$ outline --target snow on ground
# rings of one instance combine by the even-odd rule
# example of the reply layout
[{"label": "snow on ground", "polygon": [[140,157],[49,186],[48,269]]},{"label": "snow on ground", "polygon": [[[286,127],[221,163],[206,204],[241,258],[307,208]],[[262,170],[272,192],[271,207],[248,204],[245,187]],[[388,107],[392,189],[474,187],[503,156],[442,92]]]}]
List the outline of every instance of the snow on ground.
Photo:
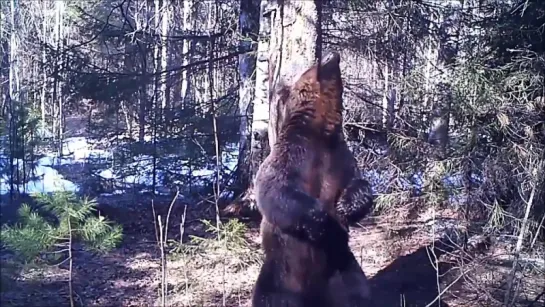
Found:
[{"label": "snow on ground", "polygon": [[[63,176],[58,173],[58,171],[50,167],[41,165],[37,165],[34,169],[34,174],[37,179],[30,181],[23,185],[18,186],[21,193],[49,193],[57,191],[70,191],[77,192],[79,188],[73,183],[63,178]],[[7,194],[9,191],[9,181],[6,175],[0,178],[0,194]],[[14,165],[18,162],[22,165],[22,161],[14,161]]]},{"label": "snow on ground", "polygon": [[[65,179],[53,166],[58,165],[88,164],[90,158],[97,159],[104,161],[113,157],[113,151],[98,149],[84,137],[74,137],[65,139],[60,158],[57,153],[47,153],[37,161],[34,171],[35,179],[30,181],[24,186],[19,186],[20,192],[33,193],[46,193],[63,190],[76,192],[80,188],[75,184]],[[146,155],[133,156],[132,162],[124,164],[123,169],[132,171],[129,175],[124,175],[112,168],[105,168],[96,170],[95,175],[113,182],[117,186],[124,187],[138,185],[151,186],[153,182],[153,157]],[[374,191],[378,192],[395,181],[401,189],[412,189],[421,190],[424,184],[424,174],[421,170],[406,179],[387,170],[371,170],[364,173],[364,177],[370,181]],[[201,185],[204,181],[213,179],[216,172],[215,164],[201,169],[190,169],[188,161],[179,160],[175,155],[162,158],[170,158],[177,163],[167,170],[156,169],[156,182],[161,183],[168,173],[179,175],[191,175],[191,182],[194,186]],[[222,153],[221,160],[222,166],[231,172],[235,170],[238,158],[238,144],[228,144]],[[463,184],[459,173],[444,177],[443,182],[449,187],[459,187]],[[9,192],[9,178],[5,175],[0,178],[0,194],[5,194]],[[109,194],[122,194],[123,190],[118,189]],[[482,182],[482,178],[478,178],[474,175],[474,180]],[[20,165],[22,161],[13,161]],[[174,180],[173,184],[182,184]],[[161,190],[161,186],[156,187]],[[165,193],[169,193],[168,188]]]},{"label": "snow on ground", "polygon": [[[111,158],[113,153],[110,151],[94,148],[96,147],[84,137],[74,137],[65,139],[62,149],[62,155],[60,156],[56,153],[49,152],[37,161],[36,165],[33,170],[34,179],[24,185],[19,187],[20,191],[30,194],[37,193],[48,193],[58,191],[70,191],[77,192],[80,188],[75,184],[65,179],[54,167],[60,165],[84,164],[88,162],[90,158],[97,158],[101,160]],[[105,179],[109,179],[119,183],[132,185],[139,184],[148,186],[152,185],[153,179],[153,157],[146,155],[140,155],[133,158],[133,162],[128,164],[127,168],[134,171],[134,175],[122,176],[113,169],[109,168],[98,170],[97,175]],[[215,174],[215,166],[202,169],[196,169],[190,170],[189,167],[182,167],[177,170],[168,169],[169,171],[177,174],[188,175],[191,171],[191,175],[197,179],[202,179],[212,178]],[[227,146],[226,150],[222,154],[222,164],[230,171],[234,170],[237,163],[238,147],[236,144]],[[5,194],[9,193],[9,179],[6,174],[0,177],[0,194]],[[160,182],[164,175],[162,171],[157,170],[156,175]],[[15,160],[13,165],[22,165],[22,161]],[[116,190],[111,194],[122,194],[123,190]],[[0,157],[4,162],[8,160],[4,157]],[[197,184],[199,180],[194,180]]]},{"label": "snow on ground", "polygon": [[[106,151],[94,149],[92,145],[84,137],[75,137],[73,138],[67,138],[63,144],[61,157],[54,153],[46,153],[44,157],[40,158],[37,163],[32,172],[35,179],[30,181],[23,185],[19,185],[20,192],[31,194],[36,193],[49,193],[57,191],[68,191],[77,192],[80,188],[75,184],[67,180],[56,170],[51,166],[56,165],[67,165],[77,163],[85,163],[87,158],[100,156],[103,157],[108,157],[112,154]],[[0,194],[5,194],[9,193],[9,178],[4,174],[0,179]],[[15,165],[22,165],[22,161],[17,159],[12,163]]]}]

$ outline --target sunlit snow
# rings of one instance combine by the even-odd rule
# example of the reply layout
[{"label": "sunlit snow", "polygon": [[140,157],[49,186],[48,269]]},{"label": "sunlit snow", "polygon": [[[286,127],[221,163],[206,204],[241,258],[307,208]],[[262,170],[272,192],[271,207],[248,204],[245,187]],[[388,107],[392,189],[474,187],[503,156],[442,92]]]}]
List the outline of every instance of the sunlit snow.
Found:
[{"label": "sunlit snow", "polygon": [[[75,184],[67,180],[53,167],[59,165],[70,165],[78,163],[87,163],[89,158],[108,158],[112,156],[112,152],[104,150],[96,149],[85,137],[74,137],[65,139],[62,149],[62,154],[61,158],[57,153],[46,153],[44,157],[40,158],[37,162],[32,175],[36,178],[23,185],[19,185],[19,190],[28,194],[39,193],[48,193],[58,191],[70,191],[77,192],[80,188]],[[135,172],[133,175],[121,176],[110,168],[100,170],[95,174],[103,178],[112,180],[118,183],[130,184],[132,185],[137,184],[149,186],[153,184],[153,157],[145,155],[141,155],[134,158],[132,163],[128,163],[127,167]],[[226,147],[226,152],[222,152],[222,164],[230,170],[234,170],[237,162],[238,146],[230,146]],[[193,169],[191,175],[197,178],[210,178],[215,175],[215,168],[207,168],[205,169]],[[8,175],[3,175],[0,179],[0,194],[8,194],[10,189]],[[178,170],[168,170],[171,172],[188,175],[190,171],[188,167],[183,167]],[[107,195],[125,193],[121,190],[117,189]],[[157,178],[163,178],[163,173],[157,169],[156,174]],[[23,162],[15,160],[14,165],[20,164]],[[7,161],[4,156],[4,161]]]},{"label": "sunlit snow", "polygon": [[[55,153],[47,153],[38,160],[33,173],[34,179],[24,185],[19,185],[19,190],[30,194],[35,193],[48,193],[58,191],[71,191],[76,192],[80,189],[76,184],[64,178],[54,167],[59,165],[68,166],[78,164],[88,163],[90,158],[112,158],[112,151],[98,149],[84,137],[67,138],[62,148],[62,157]],[[153,158],[148,155],[140,155],[133,158],[132,162],[126,163],[123,169],[132,171],[129,175],[123,175],[112,168],[106,168],[95,170],[94,175],[114,183],[114,189],[109,193],[104,193],[103,195],[123,194],[125,188],[136,185],[141,185],[140,192],[148,191],[153,182]],[[408,178],[383,170],[369,170],[364,173],[364,177],[368,179],[372,186],[374,191],[379,193],[394,182],[398,184],[400,188],[406,190],[410,188],[420,192],[424,184],[424,175],[422,171],[418,171]],[[216,166],[212,165],[202,169],[188,168],[188,161],[178,160],[176,156],[167,156],[176,161],[176,165],[168,169],[168,174],[191,175],[191,185],[196,186],[207,180],[212,179],[216,174]],[[238,153],[238,144],[230,144],[223,150],[220,163],[230,171],[234,171],[237,165]],[[452,174],[444,177],[443,181],[447,186],[459,187],[463,184],[460,174]],[[159,184],[167,174],[157,168],[156,173],[156,188],[159,193],[169,193],[169,189],[164,187]],[[9,178],[4,174],[0,179],[0,194],[5,194],[9,192]],[[178,180],[172,180],[171,184],[179,185],[183,183]],[[482,181],[480,177],[473,175],[473,180],[477,182]],[[15,160],[14,165],[23,162]]]}]

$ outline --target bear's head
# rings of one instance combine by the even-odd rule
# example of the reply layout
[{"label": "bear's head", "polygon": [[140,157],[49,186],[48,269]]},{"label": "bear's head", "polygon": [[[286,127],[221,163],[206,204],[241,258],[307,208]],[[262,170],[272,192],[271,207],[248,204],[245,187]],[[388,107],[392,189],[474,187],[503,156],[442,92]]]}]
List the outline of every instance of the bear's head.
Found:
[{"label": "bear's head", "polygon": [[280,130],[288,129],[293,126],[294,128],[303,126],[309,128],[323,136],[328,136],[342,134],[342,97],[343,87],[340,69],[340,55],[336,52],[331,52],[325,56],[317,63],[302,73],[291,85],[287,85],[280,82],[275,93],[278,104],[278,126]]}]

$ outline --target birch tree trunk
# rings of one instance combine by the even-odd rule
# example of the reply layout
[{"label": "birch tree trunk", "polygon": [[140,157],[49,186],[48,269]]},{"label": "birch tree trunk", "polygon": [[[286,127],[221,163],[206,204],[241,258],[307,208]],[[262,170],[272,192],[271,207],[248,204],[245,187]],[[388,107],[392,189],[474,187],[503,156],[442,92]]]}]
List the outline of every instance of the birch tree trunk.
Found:
[{"label": "birch tree trunk", "polygon": [[248,187],[250,179],[250,160],[249,162],[250,122],[249,117],[251,110],[251,104],[255,88],[255,77],[256,57],[253,53],[256,45],[253,40],[255,35],[258,31],[260,0],[242,0],[240,4],[239,26],[241,38],[240,49],[246,53],[239,55],[239,73],[240,77],[239,96],[239,107],[240,125],[239,130],[240,136],[239,145],[238,168],[237,180],[238,182],[237,193],[240,193]]},{"label": "birch tree trunk", "polygon": [[[450,111],[453,98],[452,89],[451,85],[445,82],[444,61],[449,59],[440,59],[439,55],[441,50],[440,49],[444,42],[434,33],[439,31],[432,31],[431,27],[437,29],[441,28],[444,20],[443,13],[432,14],[430,29],[430,47],[428,63],[433,63],[435,75],[431,80],[431,85],[426,89],[431,98],[431,104],[430,109],[428,142],[435,144],[435,159],[441,160],[446,158],[449,139]],[[436,1],[438,6],[444,6],[444,3]],[[434,92],[441,93],[441,96],[432,94]],[[459,28],[455,37],[459,37]],[[455,51],[452,56],[458,51]],[[428,79],[430,77],[428,72]]]},{"label": "birch tree trunk", "polygon": [[384,81],[383,94],[383,99],[382,120],[383,128],[388,132],[392,127],[393,122],[394,112],[396,93],[395,89],[391,86],[390,78],[393,74],[393,72],[390,68],[390,65],[388,61],[385,61],[383,72]]},{"label": "birch tree trunk", "polygon": [[[137,53],[136,51],[138,48],[137,43],[134,37],[128,36],[124,36],[124,51],[123,68],[125,73],[128,74],[135,73],[137,68],[136,67],[137,60],[135,57]],[[121,104],[122,112],[124,113],[125,117],[127,135],[132,139],[132,138],[136,137],[133,128],[135,121],[133,114],[136,115],[138,106],[134,104],[134,101],[138,101],[138,97],[135,93],[131,93],[126,101],[122,101]],[[127,22],[129,23],[131,31],[136,31],[138,28],[138,24],[136,20],[137,14],[132,15],[128,14]]]},{"label": "birch tree trunk", "polygon": [[[304,70],[315,63],[316,59],[321,58],[321,1],[306,1],[286,0],[277,2],[272,12],[272,26],[269,59],[269,94],[273,91],[279,79],[281,79],[288,84],[293,82],[294,78]],[[271,100],[269,95],[269,119],[268,132],[269,146],[272,147],[276,140],[278,118],[277,111],[277,101]]]},{"label": "birch tree trunk", "polygon": [[58,153],[62,155],[62,136],[63,132],[62,128],[63,106],[63,99],[61,91],[62,87],[60,83],[60,74],[62,70],[63,59],[63,55],[61,51],[63,47],[64,17],[63,19],[65,8],[65,3],[62,1],[55,1],[55,28],[54,32],[55,44],[55,53],[56,57],[54,73],[53,95],[52,104],[56,107],[53,113],[54,117],[53,122],[53,135],[57,137]]},{"label": "birch tree trunk", "polygon": [[[139,125],[138,138],[141,143],[145,140],[146,128],[146,113],[148,108],[147,89],[147,85],[145,82],[141,82],[138,91],[138,103],[139,107],[138,116],[138,123]],[[148,10],[147,1],[141,0],[141,3],[136,3],[134,4],[137,8],[134,19],[137,31],[144,31],[145,27],[146,19]],[[147,70],[146,45],[141,45],[141,67],[140,67],[142,75],[147,75]],[[137,7],[143,7],[142,10],[144,12],[143,16],[137,12],[141,11]]]},{"label": "birch tree trunk", "polygon": [[[169,1],[163,0],[162,10],[161,15],[162,16],[161,23],[161,72],[160,89],[161,97],[162,119],[166,123],[168,111],[171,107],[170,100],[170,87],[166,85],[170,78],[170,73],[166,72],[169,67],[169,51],[168,36],[170,32],[170,23],[171,13],[172,7]],[[170,125],[164,125],[163,130],[164,128],[167,133]]]},{"label": "birch tree trunk", "polygon": [[[427,41],[428,44],[425,56],[426,64],[424,74],[424,97],[423,106],[425,110],[431,110],[431,108],[435,107],[435,102],[436,98],[435,91],[437,83],[437,79],[438,73],[437,69],[440,44],[439,39],[435,34],[436,33],[441,21],[441,17],[439,12],[433,12],[430,14],[429,35]],[[423,112],[423,123],[434,122],[433,117],[430,121],[430,116],[425,112]]]},{"label": "birch tree trunk", "polygon": [[[46,120],[46,100],[48,89],[48,80],[46,67],[45,63],[47,62],[46,50],[45,43],[42,47],[42,80],[43,84],[42,84],[40,101],[41,123],[41,129],[42,133],[45,133],[47,125]],[[42,4],[43,13],[42,28],[42,40],[44,43],[47,42],[48,34],[47,35],[48,27],[48,16],[46,16],[48,5],[48,1],[43,1]]]},{"label": "birch tree trunk", "polygon": [[[5,29],[6,27],[6,22],[2,20],[0,23],[0,42],[1,46],[0,51],[1,56],[0,61],[0,67],[9,68],[0,70],[0,89],[1,87],[0,96],[0,115],[2,119],[7,118],[8,113],[9,101],[9,93],[10,89],[9,80],[10,73],[9,64],[10,59],[9,56],[9,42],[10,38],[5,34],[9,32]],[[0,3],[0,10],[4,11],[4,3]]]},{"label": "birch tree trunk", "polygon": [[[255,84],[250,137],[249,167],[248,172],[249,187],[246,192],[242,197],[242,201],[248,204],[251,209],[255,208],[255,204],[253,192],[253,180],[261,163],[268,153],[267,130],[269,112],[268,99],[268,56],[269,46],[270,24],[271,20],[268,11],[269,0],[260,0],[259,25],[257,51],[255,74]],[[237,208],[228,208],[232,211],[237,211],[244,208],[244,204],[240,204]]]},{"label": "birch tree trunk", "polygon": [[10,150],[9,158],[10,172],[10,200],[13,201],[16,190],[14,185],[15,179],[14,175],[19,172],[17,170],[19,166],[17,161],[17,168],[14,164],[14,151],[16,150],[17,130],[17,120],[16,116],[17,108],[17,104],[20,103],[19,99],[20,89],[18,59],[18,45],[19,45],[17,29],[18,19],[18,6],[16,0],[10,0],[10,22],[11,24],[9,46],[9,77],[8,81],[9,87],[9,91],[7,99],[8,117],[9,146]]},{"label": "birch tree trunk", "polygon": [[161,55],[160,59],[161,59],[160,71],[164,73],[161,74],[160,86],[161,100],[161,107],[163,111],[163,120],[165,116],[165,110],[169,107],[170,103],[170,93],[168,85],[167,87],[167,82],[169,78],[169,74],[165,72],[168,68],[169,59],[168,55],[168,39],[169,31],[171,14],[171,6],[168,1],[164,0],[162,1],[161,16]]},{"label": "birch tree trunk", "polygon": [[[187,34],[191,31],[193,23],[193,17],[192,10],[194,3],[192,0],[184,0],[183,3],[183,14],[182,29],[184,34]],[[181,76],[181,98],[183,102],[183,106],[185,107],[185,103],[187,99],[190,89],[190,85],[188,71],[187,69],[183,69]],[[191,43],[190,39],[187,38],[183,40],[182,47],[182,65],[187,66],[190,60],[190,49]]]},{"label": "birch tree trunk", "polygon": [[18,49],[19,43],[18,39],[17,30],[18,17],[17,15],[18,11],[17,0],[11,0],[11,12],[10,16],[11,26],[9,46],[9,95],[13,112],[15,111],[13,108],[14,104],[19,102],[20,87],[19,76],[18,63],[19,65],[17,54],[18,56]]},{"label": "birch tree trunk", "polygon": [[[271,100],[270,93],[276,82],[280,77],[286,82],[291,82],[297,74],[314,63],[317,58],[321,57],[321,2],[288,0],[282,1],[262,0],[260,6],[259,40],[257,50],[255,93],[251,134],[250,163],[250,187],[242,198],[243,203],[249,203],[250,208],[255,208],[255,199],[253,193],[253,181],[260,164],[269,152],[271,145],[276,141],[277,106],[276,102]],[[240,210],[242,206],[238,208],[229,208],[229,211]],[[266,38],[270,36],[270,41]]]},{"label": "birch tree trunk", "polygon": [[[154,103],[158,106],[160,104],[156,102],[160,99],[159,96],[160,68],[161,56],[161,39],[155,39],[153,46],[153,58],[154,64],[153,68],[154,76],[154,82],[153,95]],[[154,25],[154,32],[157,36],[161,36],[160,25],[161,12],[162,4],[163,0],[154,0],[154,15],[153,19]]]}]

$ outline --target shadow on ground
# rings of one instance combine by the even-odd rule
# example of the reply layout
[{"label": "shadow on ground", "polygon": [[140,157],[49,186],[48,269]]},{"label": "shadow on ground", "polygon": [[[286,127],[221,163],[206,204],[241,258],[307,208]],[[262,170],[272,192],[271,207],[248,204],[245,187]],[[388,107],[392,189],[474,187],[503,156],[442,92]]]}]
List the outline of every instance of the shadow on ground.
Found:
[{"label": "shadow on ground", "polygon": [[[371,278],[370,281],[373,292],[375,306],[394,307],[400,306],[413,307],[417,307],[426,306],[435,300],[438,293],[438,287],[437,274],[443,274],[451,269],[451,264],[439,263],[439,273],[435,270],[430,260],[433,251],[438,258],[443,254],[451,249],[437,240],[433,245],[422,247],[413,253],[398,258]],[[438,306],[449,307],[445,302],[439,300],[434,302],[431,306]]]},{"label": "shadow on ground", "polygon": [[[139,297],[139,302],[152,306],[155,299],[155,293],[138,282],[145,280],[150,273],[146,269],[136,270],[126,266],[122,262],[112,261],[111,257],[76,255],[73,276],[75,306],[127,306],[127,300],[136,295]],[[2,289],[1,298],[1,306],[69,306],[67,275],[66,270],[56,274],[52,273],[44,274],[38,274],[32,278],[17,278],[9,281],[9,285]]]}]

